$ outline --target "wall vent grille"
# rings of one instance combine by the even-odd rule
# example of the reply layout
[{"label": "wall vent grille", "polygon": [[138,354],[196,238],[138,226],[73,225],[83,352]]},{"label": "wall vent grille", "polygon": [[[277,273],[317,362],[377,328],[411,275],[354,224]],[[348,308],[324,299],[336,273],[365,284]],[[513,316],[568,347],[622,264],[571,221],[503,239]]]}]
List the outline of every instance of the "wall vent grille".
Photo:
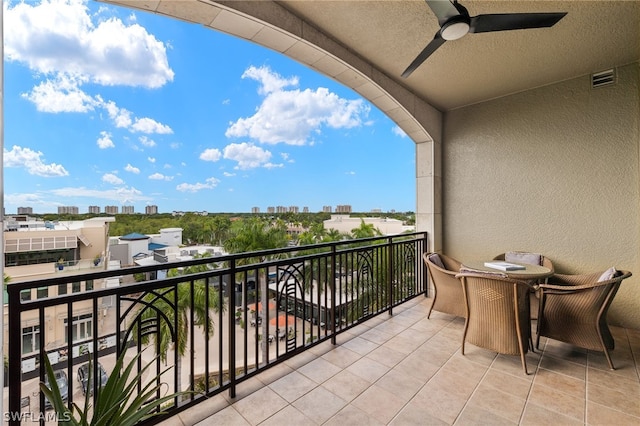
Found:
[{"label": "wall vent grille", "polygon": [[611,69],[603,71],[597,73],[593,73],[591,77],[592,88],[597,88],[614,84],[616,83],[616,76],[615,69]]}]

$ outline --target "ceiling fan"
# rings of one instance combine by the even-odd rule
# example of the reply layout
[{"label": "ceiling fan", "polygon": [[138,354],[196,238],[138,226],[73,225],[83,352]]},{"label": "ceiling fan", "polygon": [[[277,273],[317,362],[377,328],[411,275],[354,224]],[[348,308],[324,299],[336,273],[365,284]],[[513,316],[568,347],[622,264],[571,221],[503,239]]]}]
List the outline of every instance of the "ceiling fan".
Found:
[{"label": "ceiling fan", "polygon": [[455,0],[425,0],[438,19],[440,28],[430,43],[420,53],[402,74],[403,79],[407,77],[417,68],[446,41],[459,39],[468,33],[477,33],[512,30],[550,27],[554,25],[567,14],[566,12],[556,13],[518,13],[496,14],[486,14],[470,17],[467,9]]}]

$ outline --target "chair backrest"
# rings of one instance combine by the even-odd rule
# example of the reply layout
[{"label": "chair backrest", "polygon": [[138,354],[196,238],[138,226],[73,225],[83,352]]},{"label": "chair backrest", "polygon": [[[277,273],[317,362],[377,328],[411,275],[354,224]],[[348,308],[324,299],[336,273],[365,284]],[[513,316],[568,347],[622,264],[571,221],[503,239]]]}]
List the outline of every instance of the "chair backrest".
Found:
[{"label": "chair backrest", "polygon": [[549,269],[553,272],[554,268],[553,262],[548,258],[542,254],[538,253],[519,251],[509,251],[511,252],[502,253],[494,257],[494,260],[503,260],[509,262],[517,262],[522,263],[535,264],[543,266]]},{"label": "chair backrest", "polygon": [[464,299],[467,312],[467,320],[465,336],[466,341],[478,346],[504,354],[513,355],[524,355],[527,351],[530,337],[529,286],[525,282],[505,277],[495,273],[470,272],[464,271],[457,275],[462,283]]},{"label": "chair backrest", "polygon": [[614,339],[607,325],[607,312],[617,292],[622,281],[632,275],[630,271],[617,271],[611,279],[600,280],[602,273],[597,273],[577,275],[555,275],[553,283],[540,285],[540,291],[541,299],[538,324],[538,335],[574,344],[587,349],[598,350],[604,350],[610,364],[612,365],[606,350],[614,348]]},{"label": "chair backrest", "polygon": [[[434,253],[424,253],[423,259],[427,267],[429,275],[435,291],[433,303],[431,309],[457,316],[464,316],[465,311],[461,285],[460,281],[455,277],[459,272],[461,266],[460,262],[446,255]],[[432,313],[430,309],[428,317]]]}]

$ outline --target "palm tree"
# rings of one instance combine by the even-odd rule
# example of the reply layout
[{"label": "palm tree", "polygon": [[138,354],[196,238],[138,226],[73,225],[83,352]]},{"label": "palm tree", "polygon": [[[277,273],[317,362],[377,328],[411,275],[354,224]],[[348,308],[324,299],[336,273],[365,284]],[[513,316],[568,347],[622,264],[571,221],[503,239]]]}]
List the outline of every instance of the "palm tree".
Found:
[{"label": "palm tree", "polygon": [[[219,292],[204,280],[198,280],[193,283],[193,293],[190,281],[179,283],[175,288],[167,288],[147,293],[143,298],[144,303],[148,304],[139,311],[139,319],[133,329],[133,337],[138,336],[138,324],[152,323],[157,326],[157,332],[150,335],[141,336],[141,343],[145,344],[149,342],[149,336],[154,341],[157,354],[164,363],[167,359],[167,353],[171,346],[178,354],[176,367],[178,376],[178,383],[180,383],[181,359],[185,354],[187,347],[189,324],[189,315],[193,299],[193,310],[194,324],[198,326],[204,326],[210,338],[214,333],[214,325],[213,316],[209,311],[216,313],[224,312],[226,308],[224,300],[219,297]],[[210,270],[209,264],[200,264],[186,267],[182,273],[176,269],[170,269],[167,274],[168,277],[175,277],[181,275],[187,275]],[[172,343],[172,335],[171,330],[177,320],[176,339]],[[164,319],[159,319],[158,312],[162,312],[165,315]],[[209,252],[198,257],[210,257]],[[207,308],[207,296],[209,304]]]},{"label": "palm tree", "polygon": [[369,238],[367,237],[381,236],[382,234],[380,230],[376,228],[373,224],[366,224],[362,218],[361,223],[359,227],[352,229],[351,233],[354,239]]},{"label": "palm tree", "polygon": [[[230,253],[239,253],[272,249],[286,247],[288,242],[285,223],[278,219],[274,224],[256,217],[241,221],[235,222],[230,229],[230,236],[224,243],[225,250]],[[261,306],[267,307],[266,277],[262,276],[264,272],[262,269],[261,276],[258,277],[258,288]],[[256,259],[254,258],[243,258],[238,260],[238,265],[248,264],[267,260],[267,256],[262,256]],[[268,336],[268,326],[267,321],[262,321],[262,336]],[[262,338],[261,343],[263,353],[266,353],[266,344],[267,338]]]}]

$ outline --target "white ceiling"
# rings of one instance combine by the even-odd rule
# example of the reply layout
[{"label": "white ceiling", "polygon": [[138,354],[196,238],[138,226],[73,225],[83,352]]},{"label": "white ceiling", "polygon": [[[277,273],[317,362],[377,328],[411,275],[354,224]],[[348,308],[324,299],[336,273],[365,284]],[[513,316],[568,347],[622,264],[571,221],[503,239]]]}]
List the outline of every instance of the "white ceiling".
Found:
[{"label": "white ceiling", "polygon": [[[469,34],[459,40],[447,42],[405,80],[400,75],[432,38],[439,28],[437,20],[424,0],[283,0],[276,3],[314,26],[440,110],[449,110],[518,92],[640,61],[640,0],[612,1],[583,0],[555,1],[549,0],[527,1],[519,0],[461,1],[471,16],[490,13],[567,12],[566,16],[552,28]],[[270,1],[158,0],[100,0],[182,17],[195,22],[210,23],[217,12],[212,6],[217,4],[249,14],[253,11],[268,9]],[[246,25],[248,34],[254,34],[255,21],[233,22],[236,33],[242,33],[241,25]]]}]

